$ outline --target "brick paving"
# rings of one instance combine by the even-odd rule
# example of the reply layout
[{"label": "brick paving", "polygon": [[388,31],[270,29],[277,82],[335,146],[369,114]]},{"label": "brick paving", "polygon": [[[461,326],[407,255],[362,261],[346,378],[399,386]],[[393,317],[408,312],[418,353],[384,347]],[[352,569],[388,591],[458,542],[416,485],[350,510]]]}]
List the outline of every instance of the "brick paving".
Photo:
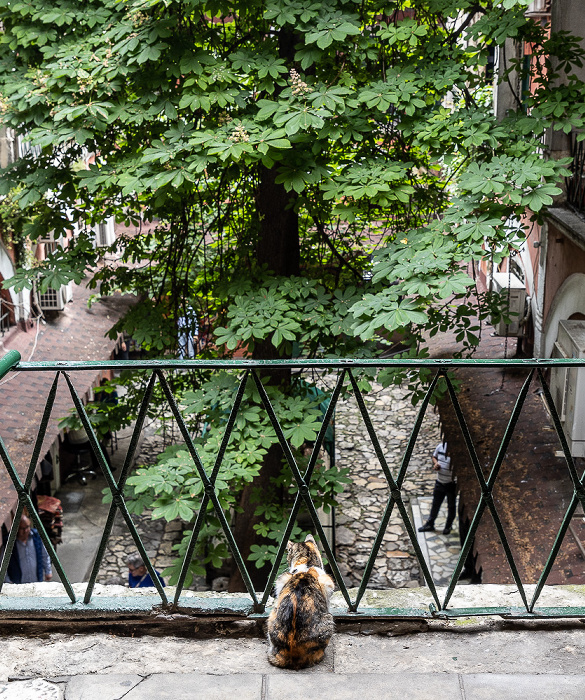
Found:
[{"label": "brick paving", "polygon": [[[568,470],[564,457],[559,457],[560,443],[540,395],[540,384],[533,381],[511,443],[507,451],[494,492],[494,500],[523,583],[535,583],[541,574],[573,492]],[[522,368],[509,370],[478,368],[459,368],[455,375],[462,385],[458,397],[486,479],[495,458],[509,418],[528,371]],[[480,489],[450,399],[444,399],[439,405],[441,419],[450,448],[460,491],[459,512],[464,523],[472,518],[480,495]],[[481,520],[474,545],[475,570],[481,572],[481,583],[514,583],[499,535],[487,508]],[[573,535],[568,531],[548,580],[548,584],[585,584],[585,560]],[[512,358],[516,349],[516,340],[495,336],[488,325],[475,358]],[[452,357],[454,346],[452,337],[447,334],[433,339],[431,345],[433,357]],[[585,542],[585,524],[580,507],[572,523],[575,533],[581,542]],[[583,474],[585,460],[576,459],[578,473]]]},{"label": "brick paving", "polygon": [[[92,360],[109,360],[116,343],[104,336],[133,301],[134,297],[117,295],[97,302],[88,309],[87,302],[92,292],[83,284],[74,288],[73,301],[58,315],[46,313],[46,324],[39,322],[28,327],[26,331],[13,331],[3,340],[0,350],[1,357],[9,350],[19,350],[23,361]],[[54,377],[48,372],[10,372],[0,383],[0,435],[19,474],[23,476],[28,468],[46,400]],[[65,382],[60,380],[56,399],[40,455],[44,455],[59,434],[58,420],[66,414],[73,403]],[[0,471],[0,523],[9,526],[16,503],[16,495],[7,472],[3,467]],[[91,387],[99,383],[99,375],[92,372],[71,372],[72,380],[80,396],[86,396]]]}]

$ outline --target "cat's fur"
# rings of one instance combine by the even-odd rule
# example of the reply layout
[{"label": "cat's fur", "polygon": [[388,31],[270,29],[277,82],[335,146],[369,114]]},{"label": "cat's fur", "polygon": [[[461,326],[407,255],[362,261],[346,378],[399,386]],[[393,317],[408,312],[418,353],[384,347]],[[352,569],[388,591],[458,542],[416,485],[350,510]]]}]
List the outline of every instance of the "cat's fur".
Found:
[{"label": "cat's fur", "polygon": [[276,602],[269,616],[267,625],[269,646],[268,659],[275,666],[291,669],[300,669],[320,663],[334,630],[333,616],[329,613],[329,601],[334,588],[334,581],[323,569],[322,559],[315,541],[309,534],[303,543],[287,542],[287,561],[290,569],[276,580],[275,591]]}]

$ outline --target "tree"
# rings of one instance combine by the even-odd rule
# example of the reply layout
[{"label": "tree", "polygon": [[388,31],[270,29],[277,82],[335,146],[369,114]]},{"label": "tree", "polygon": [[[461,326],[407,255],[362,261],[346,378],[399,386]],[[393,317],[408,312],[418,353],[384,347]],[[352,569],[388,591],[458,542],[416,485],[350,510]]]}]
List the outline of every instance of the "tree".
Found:
[{"label": "tree", "polygon": [[[187,0],[87,0],[1,0],[1,118],[37,147],[3,174],[4,193],[13,190],[27,220],[25,231],[32,240],[50,230],[79,229],[73,245],[33,270],[21,269],[9,283],[19,289],[38,277],[41,290],[89,275],[102,296],[117,289],[136,293],[139,301],[112,332],[127,331],[155,356],[176,352],[186,325],[210,328],[210,340],[202,354],[223,357],[239,349],[255,358],[334,356],[369,357],[398,338],[406,353],[424,355],[424,335],[455,328],[463,351],[473,350],[493,299],[477,293],[465,265],[487,255],[497,262],[520,244],[526,232],[511,234],[506,222],[529,207],[536,215],[551,202],[566,163],[541,158],[539,138],[546,128],[582,126],[583,97],[575,80],[565,88],[556,86],[553,68],[538,61],[518,69],[533,72],[540,84],[535,96],[500,123],[493,117],[489,97],[492,76],[486,68],[490,52],[510,37],[531,39],[536,54],[562,56],[556,70],[567,70],[581,55],[575,42],[551,37],[523,13],[528,0]],[[268,504],[285,500],[289,482],[273,430],[261,421],[256,390],[250,385],[245,394],[247,417],[236,424],[242,452],[227,462],[219,486],[225,508],[236,507],[235,531],[244,553],[262,565],[275,551],[256,536],[276,539],[282,530],[282,511]],[[190,519],[202,495],[188,455],[178,447],[132,479],[138,508],[154,499],[157,516]],[[207,426],[199,447],[212,459],[237,378],[223,374],[212,380],[193,373],[175,378],[175,387],[196,425]],[[315,437],[320,421],[319,398],[287,371],[264,377],[265,386],[284,417],[285,436],[297,450]],[[140,227],[140,233],[123,235],[112,248],[121,255],[118,264],[96,266],[97,255],[84,229],[108,215]],[[339,488],[339,475],[323,471],[317,493],[330,505],[332,484]],[[200,561],[217,562],[226,552],[219,545],[200,553]],[[208,536],[217,525],[210,515]]]}]

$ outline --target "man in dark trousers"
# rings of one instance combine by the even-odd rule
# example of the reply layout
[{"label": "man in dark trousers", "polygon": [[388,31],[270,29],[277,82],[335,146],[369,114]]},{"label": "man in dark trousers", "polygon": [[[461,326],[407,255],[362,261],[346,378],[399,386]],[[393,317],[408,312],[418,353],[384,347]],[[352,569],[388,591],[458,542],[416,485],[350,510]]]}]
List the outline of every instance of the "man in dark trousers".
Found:
[{"label": "man in dark trousers", "polygon": [[419,528],[419,532],[431,532],[435,530],[435,521],[444,499],[447,498],[448,510],[447,518],[443,534],[447,535],[450,534],[452,526],[456,513],[456,483],[453,478],[453,472],[451,464],[451,459],[448,455],[447,443],[442,441],[436,448],[432,457],[433,468],[437,473],[437,479],[434,486],[432,506],[430,515],[426,523]]},{"label": "man in dark trousers", "polygon": [[16,539],[7,571],[6,582],[17,584],[45,581],[50,581],[52,577],[52,570],[50,558],[36,529],[31,528],[31,520],[24,514],[21,518]]}]

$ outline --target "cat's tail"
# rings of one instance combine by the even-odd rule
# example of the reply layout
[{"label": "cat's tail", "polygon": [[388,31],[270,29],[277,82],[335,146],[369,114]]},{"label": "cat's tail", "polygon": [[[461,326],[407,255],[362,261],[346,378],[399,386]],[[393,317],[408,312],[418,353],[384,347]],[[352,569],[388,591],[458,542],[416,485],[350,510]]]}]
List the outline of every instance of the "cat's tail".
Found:
[{"label": "cat's tail", "polygon": [[293,670],[298,670],[312,666],[321,662],[324,656],[324,648],[320,645],[314,645],[313,648],[308,648],[309,644],[302,647],[297,646],[293,649],[283,649],[269,653],[268,659],[271,664],[278,667]]}]

